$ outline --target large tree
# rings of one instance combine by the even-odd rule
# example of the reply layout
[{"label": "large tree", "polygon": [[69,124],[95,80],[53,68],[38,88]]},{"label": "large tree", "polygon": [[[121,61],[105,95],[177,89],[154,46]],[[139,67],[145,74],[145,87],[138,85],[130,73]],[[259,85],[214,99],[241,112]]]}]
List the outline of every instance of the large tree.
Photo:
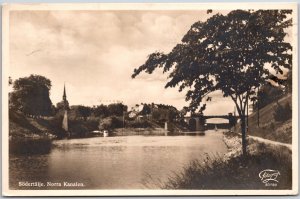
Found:
[{"label": "large tree", "polygon": [[204,22],[200,21],[193,24],[190,29],[184,36],[181,43],[177,44],[170,53],[157,52],[150,54],[147,61],[135,70],[132,76],[134,78],[143,71],[150,74],[157,68],[163,68],[163,72],[169,72],[169,80],[165,87],[172,87],[179,86],[179,91],[187,90],[186,96],[186,100],[190,102],[189,109],[193,112],[204,106],[204,101],[210,93],[217,90],[221,90],[224,97],[230,97],[235,104],[241,121],[243,154],[246,154],[246,131],[245,121],[246,107],[249,99],[254,93],[255,89],[266,83],[266,79],[270,74],[269,68],[273,68],[278,73],[283,73],[282,66],[291,70],[292,58],[291,52],[292,46],[284,40],[286,35],[285,29],[291,25],[292,21],[289,17],[292,11],[290,10],[235,10],[226,15],[216,14]]},{"label": "large tree", "polygon": [[20,111],[29,116],[44,116],[51,115],[53,111],[52,110],[52,103],[50,99],[49,94],[51,87],[51,81],[45,77],[38,75],[30,75],[29,77],[19,78],[13,82],[13,90],[10,96],[10,103],[13,108]]}]

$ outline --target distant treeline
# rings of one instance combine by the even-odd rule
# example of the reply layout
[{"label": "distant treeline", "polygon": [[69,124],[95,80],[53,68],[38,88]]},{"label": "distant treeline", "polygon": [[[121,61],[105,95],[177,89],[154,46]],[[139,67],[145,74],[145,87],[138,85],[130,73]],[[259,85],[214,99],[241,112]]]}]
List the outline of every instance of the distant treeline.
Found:
[{"label": "distant treeline", "polygon": [[173,120],[179,117],[179,111],[174,107],[170,105],[158,104],[151,103],[149,104],[145,103],[137,104],[128,111],[128,106],[121,103],[115,103],[107,105],[102,104],[94,106],[74,105],[69,107],[68,103],[63,100],[55,105],[54,106],[50,98],[51,80],[43,76],[37,75],[30,75],[29,77],[25,77],[15,80],[9,79],[9,84],[14,89],[9,94],[9,106],[10,110],[16,111],[20,112],[29,117],[37,118],[42,117],[56,116],[61,117],[64,113],[66,107],[65,103],[67,103],[67,107],[69,115],[69,119],[74,120],[79,119],[86,120],[90,117],[94,118],[119,117],[123,117],[129,120],[142,117],[147,117],[159,121]]}]

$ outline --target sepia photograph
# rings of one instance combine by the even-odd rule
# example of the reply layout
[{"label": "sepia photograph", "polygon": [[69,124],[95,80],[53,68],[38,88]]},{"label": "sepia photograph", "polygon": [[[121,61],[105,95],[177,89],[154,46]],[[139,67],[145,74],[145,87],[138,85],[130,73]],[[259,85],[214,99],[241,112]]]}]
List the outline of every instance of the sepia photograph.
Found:
[{"label": "sepia photograph", "polygon": [[99,3],[95,4],[7,4],[2,7],[2,141],[3,194],[7,196],[60,196],[176,195],[298,195],[298,115],[297,4],[293,3],[230,3]]}]

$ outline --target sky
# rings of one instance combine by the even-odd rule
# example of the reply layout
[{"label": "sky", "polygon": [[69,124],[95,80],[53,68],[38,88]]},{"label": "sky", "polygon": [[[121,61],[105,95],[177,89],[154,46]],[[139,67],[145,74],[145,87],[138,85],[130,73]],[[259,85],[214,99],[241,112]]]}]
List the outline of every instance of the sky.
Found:
[{"label": "sky", "polygon": [[[98,105],[102,103],[106,104],[120,101],[129,106],[141,103],[160,103],[173,105],[179,109],[189,104],[185,100],[185,92],[179,93],[177,88],[163,88],[167,82],[167,75],[158,70],[151,75],[143,73],[134,79],[130,78],[134,70],[146,61],[148,55],[156,51],[168,52],[178,43],[194,22],[204,20],[216,13],[208,14],[204,11],[11,11],[10,16],[10,76],[15,79],[33,74],[43,75],[51,80],[52,84],[50,97],[54,105],[62,100],[63,86],[66,85],[67,97],[70,105]],[[222,98],[221,93],[213,93],[213,100],[208,105],[205,114],[227,114],[233,111],[234,106],[231,100]],[[227,11],[218,11],[222,13],[227,13]]]}]

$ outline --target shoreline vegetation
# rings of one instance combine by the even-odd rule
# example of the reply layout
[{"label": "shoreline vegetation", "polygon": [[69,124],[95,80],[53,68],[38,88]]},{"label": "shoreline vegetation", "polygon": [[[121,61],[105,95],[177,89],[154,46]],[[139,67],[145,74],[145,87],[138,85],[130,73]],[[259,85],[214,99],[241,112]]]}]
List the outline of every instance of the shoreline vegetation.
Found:
[{"label": "shoreline vegetation", "polygon": [[[224,134],[224,141],[228,148],[228,152],[223,156],[217,155],[213,157],[206,155],[203,162],[198,160],[194,160],[184,167],[182,172],[176,173],[169,177],[167,181],[162,183],[159,181],[154,180],[150,183],[160,182],[159,186],[163,189],[195,189],[199,190],[204,189],[222,189],[220,190],[237,189],[292,189],[292,151],[287,147],[261,143],[251,139],[247,139],[248,143],[248,154],[245,156],[242,155],[241,136],[237,134],[226,131]],[[266,169],[278,170],[280,174],[278,178],[278,183],[263,183],[259,177],[259,173]]]}]

